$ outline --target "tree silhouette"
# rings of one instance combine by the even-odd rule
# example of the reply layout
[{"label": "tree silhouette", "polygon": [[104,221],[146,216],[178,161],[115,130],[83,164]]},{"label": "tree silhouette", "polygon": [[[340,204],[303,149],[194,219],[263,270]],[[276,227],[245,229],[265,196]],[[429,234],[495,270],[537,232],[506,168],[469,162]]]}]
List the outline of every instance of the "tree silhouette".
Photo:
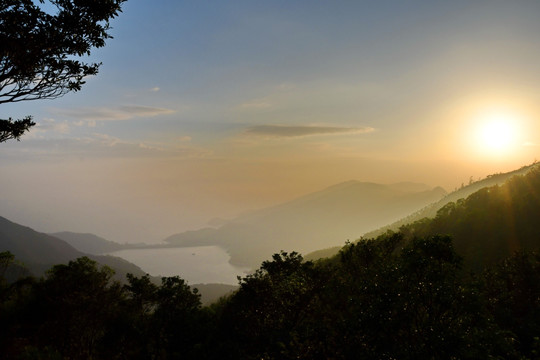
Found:
[{"label": "tree silhouette", "polygon": [[98,269],[98,263],[86,257],[81,257],[66,264],[56,265],[48,271],[48,277],[37,285],[37,298],[40,302],[38,308],[43,319],[39,324],[37,333],[39,342],[45,347],[55,347],[65,358],[92,359],[97,350],[97,344],[105,336],[108,324],[119,313],[119,304],[123,299],[122,288],[119,283],[111,281],[114,271],[105,265]]},{"label": "tree silhouette", "polygon": [[[36,1],[28,0],[3,0],[0,4],[0,104],[42,99],[54,99],[62,96],[71,91],[79,91],[85,82],[84,78],[98,73],[100,63],[86,63],[77,59],[91,54],[91,49],[103,47],[106,39],[111,38],[109,32],[110,26],[109,21],[118,15],[125,0],[103,0],[99,1],[77,0],[48,0],[55,10],[54,14],[44,11],[45,0]],[[0,142],[17,139],[34,124],[29,116],[21,120],[0,120]]]},{"label": "tree silhouette", "polygon": [[310,341],[314,328],[312,320],[316,318],[313,314],[318,295],[326,280],[322,273],[317,270],[312,262],[304,262],[302,256],[295,252],[288,253],[283,251],[272,256],[272,261],[264,261],[258,270],[240,280],[240,288],[225,306],[223,315],[219,326],[222,338],[222,347],[219,352],[226,354],[223,358],[261,359],[259,358],[282,359],[310,358],[313,347]]},{"label": "tree silhouette", "polygon": [[7,269],[14,259],[14,255],[11,252],[7,251],[2,251],[4,252],[0,252],[0,285],[4,280],[4,275]]},{"label": "tree silhouette", "polygon": [[11,117],[7,120],[0,119],[0,143],[11,139],[15,139],[19,141],[21,136],[33,126],[36,124],[32,120],[32,116],[28,116],[23,119],[14,121]]}]

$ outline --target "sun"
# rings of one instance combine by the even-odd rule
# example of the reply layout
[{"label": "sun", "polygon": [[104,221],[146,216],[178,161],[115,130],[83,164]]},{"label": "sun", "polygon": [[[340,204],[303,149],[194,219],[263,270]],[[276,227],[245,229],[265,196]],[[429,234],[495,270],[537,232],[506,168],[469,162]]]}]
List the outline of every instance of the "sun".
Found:
[{"label": "sun", "polygon": [[499,112],[487,112],[478,117],[478,124],[476,130],[476,145],[480,151],[488,153],[492,155],[501,155],[510,153],[516,148],[519,132],[519,120],[517,116],[506,112],[497,111]]},{"label": "sun", "polygon": [[511,119],[506,116],[501,115],[493,115],[486,119],[479,130],[479,136],[482,146],[492,150],[502,150],[509,147],[515,138],[515,127]]}]

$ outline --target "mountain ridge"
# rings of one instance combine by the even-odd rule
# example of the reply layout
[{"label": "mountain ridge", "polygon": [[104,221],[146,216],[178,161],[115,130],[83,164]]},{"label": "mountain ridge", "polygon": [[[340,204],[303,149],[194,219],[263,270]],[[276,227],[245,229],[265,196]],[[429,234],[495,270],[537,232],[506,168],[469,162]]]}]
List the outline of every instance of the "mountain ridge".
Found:
[{"label": "mountain ridge", "polygon": [[118,243],[106,239],[91,233],[80,233],[68,231],[63,231],[49,234],[66,242],[81,252],[97,255],[124,249],[124,246]]},{"label": "mountain ridge", "polygon": [[540,167],[532,167],[527,173],[514,175],[502,184],[482,188],[464,199],[448,203],[438,211],[434,218],[424,218],[415,222],[400,227],[399,231],[408,239],[431,236],[438,234],[447,234],[451,236],[456,250],[464,259],[466,267],[475,270],[480,270],[521,250],[532,251],[537,251],[540,244]]},{"label": "mountain ridge", "polygon": [[[357,238],[364,232],[386,224],[439,199],[446,195],[446,191],[440,187],[431,188],[426,185],[406,182],[391,184],[381,184],[352,180],[337,184],[274,206],[253,211],[231,220],[217,228],[206,228],[171,235],[163,241],[169,244],[183,247],[187,246],[218,245],[226,249],[231,254],[231,263],[244,266],[257,266],[261,262],[280,250],[305,252],[319,248],[329,244],[343,244],[346,240]],[[416,191],[428,188],[428,191]]]},{"label": "mountain ridge", "polygon": [[[387,225],[366,233],[362,235],[361,239],[366,239],[375,238],[389,231],[397,232],[402,227],[423,219],[430,219],[436,217],[439,210],[450,203],[459,201],[461,199],[465,199],[478,191],[485,188],[502,185],[517,175],[525,175],[532,171],[540,168],[540,163],[535,161],[531,164],[509,172],[489,175],[485,178],[465,185],[448,194],[438,201],[428,205],[423,208]],[[306,260],[315,260],[321,258],[333,256],[339,252],[341,246],[337,246],[324,249],[319,249],[305,255]]]},{"label": "mountain ridge", "polygon": [[402,225],[421,219],[425,217],[431,218],[435,216],[440,209],[450,202],[454,202],[460,199],[464,199],[482,188],[503,184],[515,175],[523,175],[540,166],[536,161],[531,164],[509,172],[489,175],[486,178],[464,185],[459,189],[448,194],[438,202],[429,205],[419,211],[419,212],[411,214],[405,218],[399,220],[380,229],[364,234],[364,237],[368,238],[375,237],[389,230],[395,231]]},{"label": "mountain ridge", "polygon": [[48,234],[38,232],[29,227],[15,223],[5,218],[0,216],[0,251],[9,251],[15,255],[16,259],[24,264],[33,275],[37,276],[41,276],[52,266],[58,264],[65,264],[80,257],[86,256],[94,260],[103,265],[107,265],[116,271],[115,278],[119,280],[125,280],[125,276],[128,272],[138,276],[142,276],[146,273],[137,266],[121,258],[108,255],[95,255],[82,252],[77,249],[63,240]]}]

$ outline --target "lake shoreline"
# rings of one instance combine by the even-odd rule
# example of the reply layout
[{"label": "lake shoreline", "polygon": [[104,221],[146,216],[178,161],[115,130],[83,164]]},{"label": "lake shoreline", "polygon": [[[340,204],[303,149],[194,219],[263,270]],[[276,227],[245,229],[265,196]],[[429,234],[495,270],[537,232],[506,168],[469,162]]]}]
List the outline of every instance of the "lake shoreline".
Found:
[{"label": "lake shoreline", "polygon": [[149,246],[138,246],[107,253],[107,255],[119,257],[133,263],[152,276],[179,276],[191,284],[199,283],[204,284],[218,283],[230,285],[238,285],[238,276],[243,277],[252,271],[251,268],[230,263],[230,256],[226,250],[216,245],[182,247],[165,245],[166,246]]}]

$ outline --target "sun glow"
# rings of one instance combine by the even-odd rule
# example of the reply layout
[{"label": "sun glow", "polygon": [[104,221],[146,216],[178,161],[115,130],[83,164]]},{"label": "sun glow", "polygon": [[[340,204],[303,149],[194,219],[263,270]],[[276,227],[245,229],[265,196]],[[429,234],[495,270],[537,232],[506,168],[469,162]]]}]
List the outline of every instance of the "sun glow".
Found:
[{"label": "sun glow", "polygon": [[478,124],[476,130],[476,147],[482,152],[494,155],[510,155],[516,148],[518,144],[519,132],[519,124],[520,120],[518,116],[510,113],[498,111],[484,113],[478,117]]}]

